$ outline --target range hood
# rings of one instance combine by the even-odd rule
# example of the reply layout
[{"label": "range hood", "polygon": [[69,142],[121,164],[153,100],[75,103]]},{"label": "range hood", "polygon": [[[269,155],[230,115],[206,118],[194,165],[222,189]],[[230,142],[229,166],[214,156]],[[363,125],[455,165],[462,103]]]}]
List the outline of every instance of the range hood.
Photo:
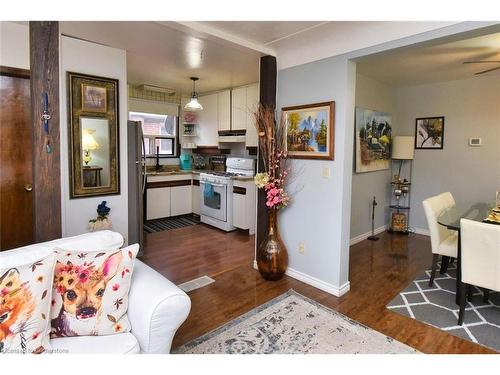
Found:
[{"label": "range hood", "polygon": [[219,131],[218,134],[218,139],[219,143],[245,143],[246,141],[246,130],[230,130],[226,131]]}]

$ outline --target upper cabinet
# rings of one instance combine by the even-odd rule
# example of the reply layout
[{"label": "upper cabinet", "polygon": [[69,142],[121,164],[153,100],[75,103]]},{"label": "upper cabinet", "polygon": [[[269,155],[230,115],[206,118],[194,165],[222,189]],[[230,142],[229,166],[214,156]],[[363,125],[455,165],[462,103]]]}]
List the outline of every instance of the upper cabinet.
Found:
[{"label": "upper cabinet", "polygon": [[247,101],[246,136],[246,147],[258,147],[258,139],[257,132],[255,126],[255,121],[254,112],[258,109],[259,101],[259,84],[254,84],[247,87],[246,94]]},{"label": "upper cabinet", "polygon": [[225,90],[217,93],[218,106],[218,130],[223,131],[231,130],[231,94],[230,90]]},{"label": "upper cabinet", "polygon": [[198,99],[203,107],[203,110],[197,112],[198,119],[197,140],[197,145],[202,146],[214,146],[218,145],[218,93],[211,94],[198,97]]},{"label": "upper cabinet", "polygon": [[247,114],[247,87],[242,87],[240,88],[236,88],[231,91],[232,95],[231,112],[231,130],[246,130]]},{"label": "upper cabinet", "polygon": [[[202,105],[204,109],[196,112],[197,118],[196,132],[196,137],[183,137],[183,142],[194,142],[199,146],[217,146],[219,142],[218,135],[218,131],[241,130],[246,130],[246,146],[256,147],[258,143],[257,133],[254,124],[254,117],[253,112],[258,108],[259,98],[259,84],[253,84],[246,86],[237,88],[199,96],[198,100]],[[183,108],[188,99],[184,97],[181,104]]]}]

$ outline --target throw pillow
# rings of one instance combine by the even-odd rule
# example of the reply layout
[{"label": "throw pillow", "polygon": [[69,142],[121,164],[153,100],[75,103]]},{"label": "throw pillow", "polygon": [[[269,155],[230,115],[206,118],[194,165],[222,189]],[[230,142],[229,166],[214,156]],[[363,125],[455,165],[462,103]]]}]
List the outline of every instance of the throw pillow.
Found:
[{"label": "throw pillow", "polygon": [[0,353],[41,353],[49,349],[50,315],[53,275],[56,256],[52,253],[35,261],[29,260],[29,263],[21,264],[13,264],[14,258],[18,261],[24,259],[20,256],[12,257],[0,257],[2,265],[0,269]]},{"label": "throw pillow", "polygon": [[92,335],[108,335],[130,331],[130,325],[127,315],[129,291],[134,262],[140,245],[136,244],[125,248],[111,251],[94,251],[88,252],[65,250],[56,248],[57,258],[54,274],[53,294],[51,315],[52,325],[51,337],[66,337]]}]

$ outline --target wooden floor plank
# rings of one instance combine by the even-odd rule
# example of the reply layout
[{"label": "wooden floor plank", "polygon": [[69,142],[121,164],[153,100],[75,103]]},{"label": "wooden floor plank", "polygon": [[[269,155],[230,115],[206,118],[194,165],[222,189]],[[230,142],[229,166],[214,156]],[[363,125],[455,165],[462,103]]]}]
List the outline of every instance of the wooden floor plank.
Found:
[{"label": "wooden floor plank", "polygon": [[173,347],[181,345],[224,324],[258,306],[292,289],[374,329],[426,353],[494,353],[491,350],[386,309],[385,305],[431,264],[430,241],[428,237],[419,235],[402,236],[382,233],[378,242],[364,241],[350,247],[350,292],[338,298],[287,276],[276,282],[264,281],[253,267],[255,237],[245,232],[235,232],[227,233],[201,224],[190,227],[156,233],[146,236],[146,247],[144,261],[177,284],[205,275],[212,277],[216,282],[189,293],[192,303],[191,312],[187,320],[179,329],[174,339]]}]

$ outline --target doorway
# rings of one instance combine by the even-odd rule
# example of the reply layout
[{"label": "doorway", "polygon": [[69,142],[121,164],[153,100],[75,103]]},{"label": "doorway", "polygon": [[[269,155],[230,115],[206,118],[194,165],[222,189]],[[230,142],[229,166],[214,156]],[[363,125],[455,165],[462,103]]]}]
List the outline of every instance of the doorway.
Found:
[{"label": "doorway", "polygon": [[21,69],[0,67],[0,137],[2,144],[0,151],[0,251],[27,245],[33,242],[33,188],[32,161],[33,141],[31,129],[30,71]]}]

